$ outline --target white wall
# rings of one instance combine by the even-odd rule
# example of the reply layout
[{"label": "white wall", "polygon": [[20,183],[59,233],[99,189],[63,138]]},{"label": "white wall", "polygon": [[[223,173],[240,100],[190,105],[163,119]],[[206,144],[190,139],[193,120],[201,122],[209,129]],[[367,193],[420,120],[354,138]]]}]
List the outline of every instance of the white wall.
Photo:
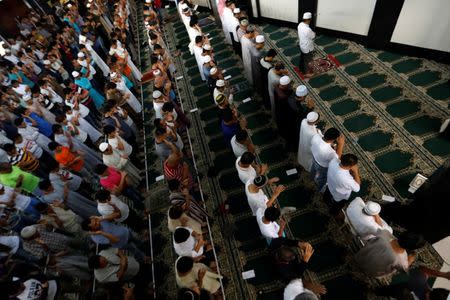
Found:
[{"label": "white wall", "polygon": [[299,0],[259,0],[261,16],[264,17],[286,21],[297,23],[298,21],[298,12],[299,8],[298,6]]},{"label": "white wall", "polygon": [[390,42],[392,42],[442,51],[450,52],[450,0],[405,0],[399,17]]},{"label": "white wall", "polygon": [[[360,35],[367,36],[375,7],[376,0],[318,0],[317,15],[316,26],[323,28],[351,33]],[[430,0],[423,0],[424,2],[428,2]]]}]

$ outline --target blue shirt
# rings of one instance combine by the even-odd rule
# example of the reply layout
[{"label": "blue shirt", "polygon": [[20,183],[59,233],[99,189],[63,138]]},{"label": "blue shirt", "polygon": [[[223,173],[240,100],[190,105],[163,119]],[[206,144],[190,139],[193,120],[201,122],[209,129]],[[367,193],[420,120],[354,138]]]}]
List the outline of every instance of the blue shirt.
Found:
[{"label": "blue shirt", "polygon": [[116,237],[120,239],[117,243],[113,244],[110,243],[110,240],[102,235],[91,235],[91,238],[95,243],[100,244],[110,244],[114,248],[122,248],[127,245],[129,236],[129,230],[125,227],[121,225],[115,224],[111,222],[107,221],[101,221],[100,224],[100,230],[115,236]]}]

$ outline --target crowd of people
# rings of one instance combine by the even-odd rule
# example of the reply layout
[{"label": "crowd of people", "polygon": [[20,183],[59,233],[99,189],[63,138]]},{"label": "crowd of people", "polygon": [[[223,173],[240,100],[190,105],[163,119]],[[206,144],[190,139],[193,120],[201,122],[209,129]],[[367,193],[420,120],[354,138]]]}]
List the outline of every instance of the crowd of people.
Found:
[{"label": "crowd of people", "polygon": [[[44,5],[45,15],[33,11],[17,20],[19,35],[9,40],[0,64],[1,95],[0,112],[0,216],[2,232],[0,239],[0,297],[7,299],[65,299],[67,293],[89,294],[94,282],[109,292],[109,297],[121,299],[148,299],[153,293],[148,227],[142,161],[143,127],[142,106],[136,89],[148,78],[152,78],[153,128],[155,150],[162,162],[164,175],[169,190],[168,229],[172,235],[173,248],[178,257],[173,263],[180,299],[222,299],[225,280],[217,271],[216,252],[208,238],[208,216],[197,181],[187,134],[191,122],[181,109],[174,82],[177,70],[173,57],[161,31],[165,20],[161,13],[162,1],[145,0],[142,13],[150,55],[151,71],[143,75],[137,66],[135,3],[130,1],[70,0],[50,1]],[[297,153],[298,164],[311,176],[335,220],[351,224],[352,232],[365,244],[354,257],[359,270],[372,277],[387,276],[398,270],[408,271],[424,241],[420,235],[408,232],[396,233],[380,216],[381,204],[351,196],[360,190],[361,180],[356,156],[345,152],[345,137],[335,128],[322,129],[319,125],[320,117],[305,85],[293,86],[291,77],[274,49],[265,49],[265,37],[232,0],[218,0],[217,5],[226,41],[242,59],[245,77],[272,116],[288,152]],[[317,299],[327,288],[303,278],[314,249],[310,243],[286,238],[284,214],[277,203],[277,197],[286,189],[277,178],[267,178],[268,165],[257,162],[256,150],[247,128],[247,121],[233,101],[234,88],[226,78],[226,71],[218,67],[209,36],[202,32],[202,26],[211,23],[211,18],[199,19],[191,0],[179,0],[176,13],[186,27],[190,52],[195,58],[200,75],[217,108],[218,122],[227,146],[236,156],[235,167],[244,189],[250,209],[268,246],[275,270],[285,284],[284,299]],[[426,283],[427,275],[450,278],[450,274],[422,267],[412,274],[408,282],[379,288],[377,294],[407,299],[437,299],[442,291],[430,289]],[[299,31],[302,72],[309,77],[313,75],[308,65],[313,55],[315,34],[309,27],[313,14],[305,12]]]}]

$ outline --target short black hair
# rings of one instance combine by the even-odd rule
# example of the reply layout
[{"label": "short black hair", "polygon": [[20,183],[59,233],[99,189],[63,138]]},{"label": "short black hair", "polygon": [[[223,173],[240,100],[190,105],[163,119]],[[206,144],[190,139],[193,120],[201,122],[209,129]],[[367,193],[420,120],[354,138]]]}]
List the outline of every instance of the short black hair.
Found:
[{"label": "short black hair", "polygon": [[192,269],[194,261],[193,260],[191,257],[184,256],[180,258],[179,258],[176,264],[176,268],[179,273],[186,273],[190,271]]},{"label": "short black hair", "polygon": [[97,164],[94,169],[94,172],[99,175],[103,174],[108,168],[109,167],[104,164]]},{"label": "short black hair", "polygon": [[15,149],[16,149],[15,145],[11,143],[6,143],[8,144],[4,144],[3,147],[4,151],[8,152],[8,153],[14,150]]},{"label": "short black hair", "polygon": [[52,141],[49,143],[48,142],[48,146],[49,150],[54,151],[59,145],[60,147],[60,144],[56,142]]},{"label": "short black hair", "polygon": [[91,230],[90,225],[91,222],[90,219],[84,219],[81,223],[81,227],[83,231],[89,231]]},{"label": "short black hair", "polygon": [[18,126],[19,125],[23,123],[24,121],[25,120],[21,117],[16,117],[18,118],[14,119],[14,125]]},{"label": "short black hair", "polygon": [[255,155],[252,153],[248,151],[242,154],[240,161],[243,164],[249,164],[253,163],[255,159]]},{"label": "short black hair", "polygon": [[244,141],[248,139],[248,132],[244,129],[238,129],[238,131],[236,133],[236,141]]},{"label": "short black hair", "polygon": [[351,167],[357,164],[358,163],[358,159],[356,155],[352,154],[345,154],[341,156],[341,165],[345,167]]},{"label": "short black hair", "polygon": [[440,288],[433,288],[429,295],[429,300],[445,300],[448,298],[450,291],[446,289]]},{"label": "short black hair", "polygon": [[62,126],[58,124],[54,124],[53,123],[52,128],[53,133],[62,129]]},{"label": "short black hair", "polygon": [[199,35],[195,37],[195,42],[196,44],[201,42],[203,39],[203,37]]},{"label": "short black hair", "polygon": [[278,54],[277,53],[275,49],[271,49],[267,52],[266,56],[270,57],[274,57]]},{"label": "short black hair", "polygon": [[100,189],[95,195],[95,199],[101,202],[104,202],[109,200],[110,198],[110,193],[109,191],[104,189]]},{"label": "short black hair", "polygon": [[413,251],[417,249],[422,248],[425,244],[426,242],[423,236],[419,234],[411,232],[405,232],[401,233],[397,239],[398,242],[400,246],[401,247],[407,251]]},{"label": "short black hair", "polygon": [[162,111],[166,112],[170,112],[174,110],[174,108],[175,108],[173,103],[171,102],[165,102],[162,107]]},{"label": "short black hair", "polygon": [[162,46],[158,44],[154,44],[154,46],[153,44],[154,50],[162,49]]},{"label": "short black hair", "polygon": [[50,181],[48,180],[50,179],[44,179],[40,181],[38,185],[40,190],[48,190],[52,185]]},{"label": "short black hair", "polygon": [[176,205],[169,208],[169,217],[172,219],[179,219],[183,213],[183,209],[181,205]]},{"label": "short black hair", "polygon": [[180,185],[180,181],[176,179],[171,179],[166,183],[168,183],[168,187],[170,191],[174,191],[179,189]]},{"label": "short black hair", "polygon": [[191,234],[190,235],[190,231],[185,228],[181,227],[178,227],[174,232],[174,239],[175,243],[180,243],[184,242],[188,239]]},{"label": "short black hair", "polygon": [[46,203],[40,202],[36,204],[35,209],[42,214],[44,212],[48,209],[49,205]]},{"label": "short black hair", "polygon": [[222,115],[223,121],[229,122],[230,121],[234,118],[234,116],[232,110],[227,107],[227,109],[222,109]]},{"label": "short black hair", "polygon": [[339,130],[335,128],[329,128],[329,129],[325,131],[324,136],[324,140],[328,141],[332,140],[336,140],[340,135],[341,134]]},{"label": "short black hair", "polygon": [[103,128],[103,133],[107,135],[112,133],[116,130],[115,126],[111,125],[105,125]]},{"label": "short black hair", "polygon": [[89,268],[94,269],[96,269],[100,267],[100,255],[94,255],[90,257],[89,256],[88,263]]},{"label": "short black hair", "polygon": [[264,212],[264,218],[268,221],[274,222],[278,220],[281,214],[279,209],[275,207],[271,206],[271,207],[266,208]]},{"label": "short black hair", "polygon": [[55,160],[51,160],[47,161],[47,167],[49,171],[53,171],[54,170],[59,169],[60,165],[58,164],[60,163]]}]

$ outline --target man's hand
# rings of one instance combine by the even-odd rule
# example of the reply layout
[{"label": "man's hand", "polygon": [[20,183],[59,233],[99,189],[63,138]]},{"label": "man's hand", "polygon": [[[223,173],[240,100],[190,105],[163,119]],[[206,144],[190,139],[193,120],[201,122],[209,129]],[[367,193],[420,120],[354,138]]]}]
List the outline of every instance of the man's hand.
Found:
[{"label": "man's hand", "polygon": [[278,185],[277,187],[276,185],[274,192],[275,194],[280,195],[286,188],[286,187],[282,185]]},{"label": "man's hand", "polygon": [[345,143],[345,136],[342,134],[341,133],[337,139],[337,143],[339,144],[341,144]]},{"label": "man's hand", "polygon": [[308,263],[310,259],[314,252],[314,250],[312,246],[308,243],[307,242],[304,250],[302,250],[302,256],[303,254],[302,260],[306,263]]},{"label": "man's hand", "polygon": [[206,273],[206,269],[204,268],[203,268],[199,270],[198,273],[198,279],[200,283],[201,283]]},{"label": "man's hand", "polygon": [[312,282],[304,280],[303,283],[305,288],[309,289],[309,290],[318,295],[322,295],[327,293],[325,286],[319,283]]},{"label": "man's hand", "polygon": [[261,164],[260,169],[260,173],[261,175],[266,173],[268,169],[268,165],[266,164]]}]

